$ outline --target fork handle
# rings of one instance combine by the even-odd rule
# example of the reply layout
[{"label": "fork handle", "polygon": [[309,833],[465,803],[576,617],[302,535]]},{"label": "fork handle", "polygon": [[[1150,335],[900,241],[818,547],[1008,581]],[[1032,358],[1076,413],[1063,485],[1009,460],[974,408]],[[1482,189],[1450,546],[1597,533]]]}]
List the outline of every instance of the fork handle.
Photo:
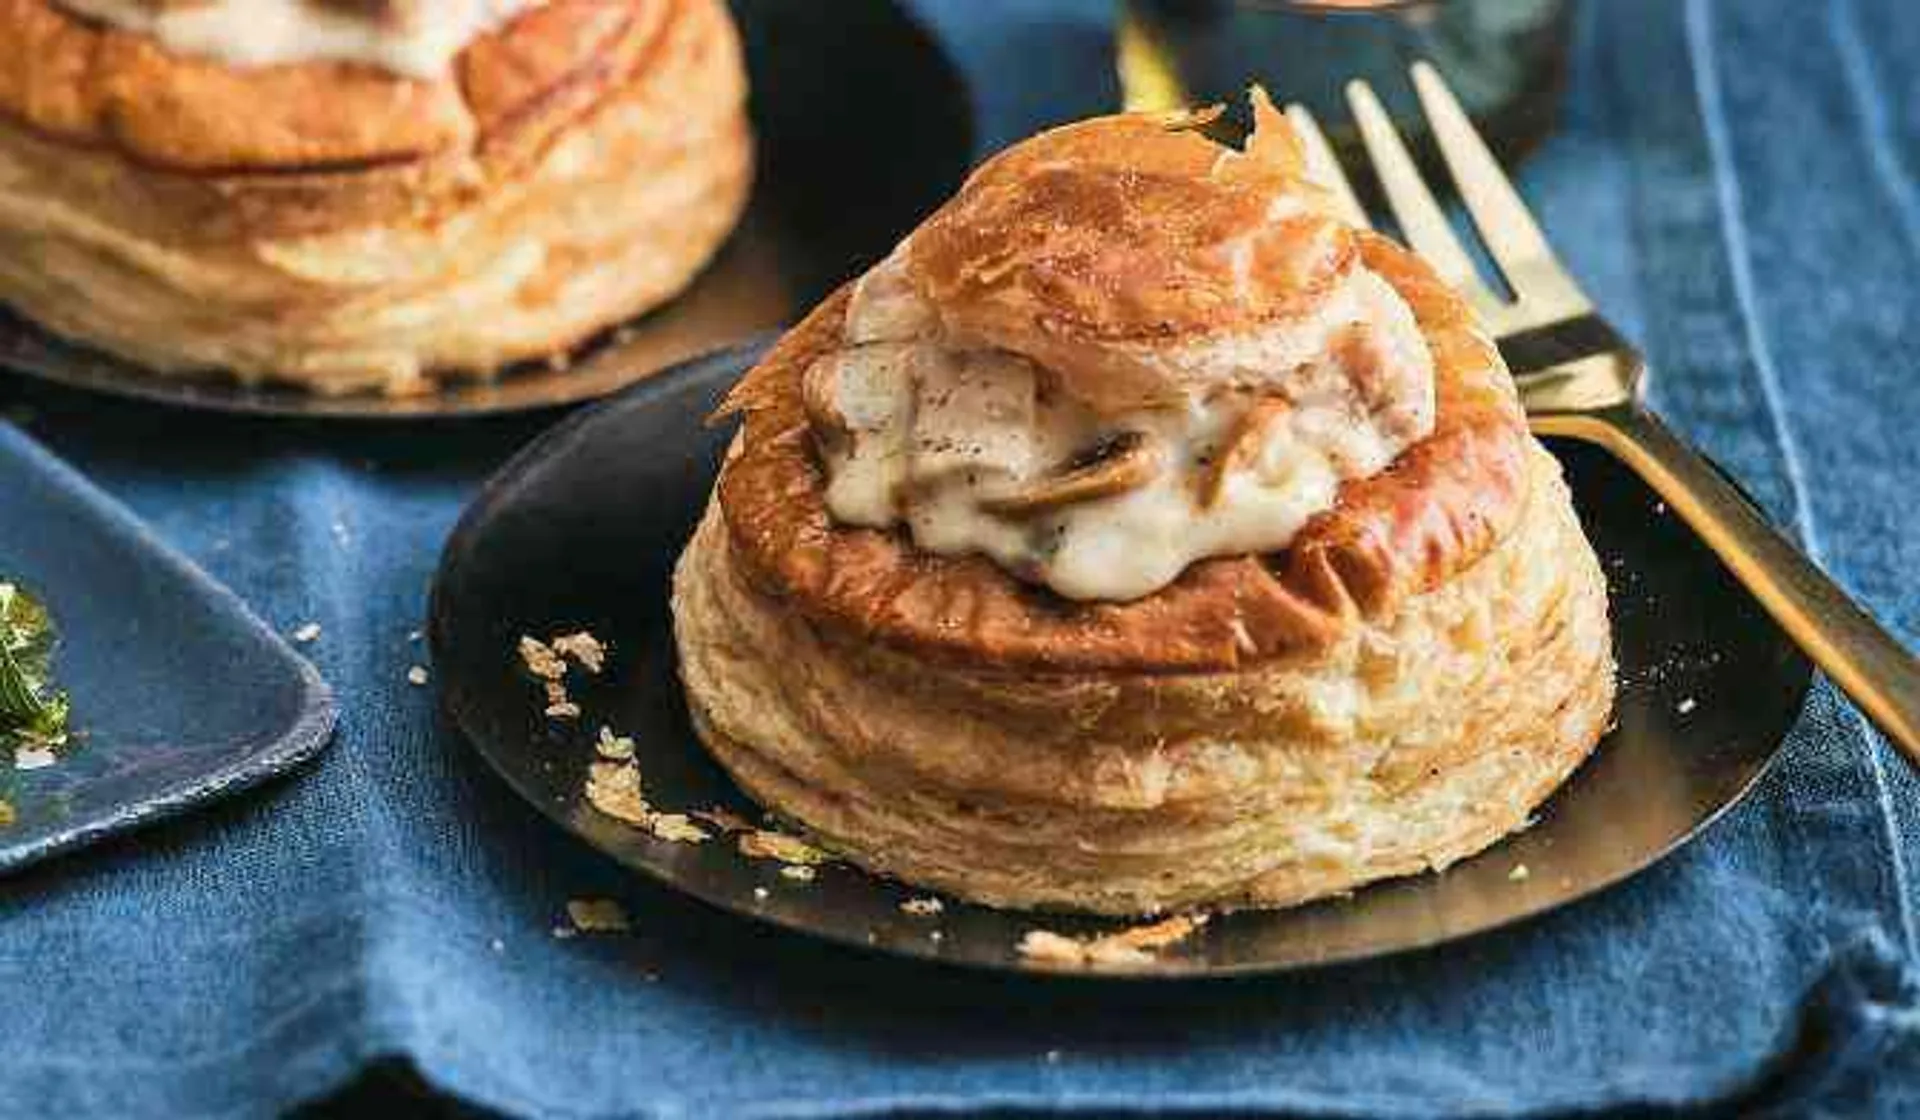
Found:
[{"label": "fork handle", "polygon": [[1814,662],[1852,699],[1916,766],[1920,766],[1920,662],[1780,531],[1717,469],[1643,406],[1625,405],[1596,412],[1535,416],[1535,430],[1578,438],[1604,446],[1646,480],[1712,549]]}]

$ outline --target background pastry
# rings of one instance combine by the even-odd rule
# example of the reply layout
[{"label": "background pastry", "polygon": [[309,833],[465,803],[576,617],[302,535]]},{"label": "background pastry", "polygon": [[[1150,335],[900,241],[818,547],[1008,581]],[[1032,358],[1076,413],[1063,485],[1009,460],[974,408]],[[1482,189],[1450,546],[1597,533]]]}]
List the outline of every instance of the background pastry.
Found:
[{"label": "background pastry", "polygon": [[672,298],[712,255],[737,220],[748,191],[752,160],[740,46],[722,0],[472,0],[429,7],[414,0],[0,0],[0,146],[0,300],[59,333],[105,348],[162,373],[210,368],[337,393],[372,388],[401,393],[428,389],[438,375],[487,375],[516,360],[559,353],[599,329]]},{"label": "background pastry", "polygon": [[1590,751],[1606,724],[1614,687],[1604,583],[1553,459],[1530,437],[1501,358],[1461,302],[1420,260],[1385,239],[1343,225],[1304,174],[1293,134],[1261,99],[1258,130],[1243,153],[1205,140],[1195,118],[1107,117],[1044,134],[994,159],[882,265],[814,312],[731,395],[745,425],[677,575],[674,606],[683,677],[700,737],[749,792],[864,866],[993,904],[1135,913],[1196,904],[1284,906],[1461,859],[1517,828]]}]

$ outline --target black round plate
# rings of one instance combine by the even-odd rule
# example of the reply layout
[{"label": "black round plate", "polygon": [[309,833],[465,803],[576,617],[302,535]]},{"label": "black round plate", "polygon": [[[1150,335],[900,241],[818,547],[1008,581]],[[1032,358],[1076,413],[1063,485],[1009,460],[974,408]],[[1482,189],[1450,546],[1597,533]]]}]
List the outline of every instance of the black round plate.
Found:
[{"label": "black round plate", "polygon": [[97,350],[60,340],[0,307],[0,367],[74,387],[193,409],[252,414],[374,420],[472,416],[553,407],[604,396],[669,366],[795,320],[843,281],[888,253],[895,242],[952,193],[969,166],[972,150],[971,112],[964,82],[930,36],[889,0],[810,4],[779,0],[734,0],[750,73],[758,161],[754,194],[740,227],[705,272],[675,301],[581,346],[564,372],[533,362],[488,383],[451,383],[433,394],[394,398],[371,394],[329,398],[286,387],[247,387],[229,379],[164,377]]},{"label": "black round plate", "polygon": [[[431,642],[444,704],[484,758],[539,810],[612,857],[718,907],[832,940],[906,956],[999,969],[1041,970],[1014,952],[1022,933],[1039,926],[1066,932],[1111,931],[1115,923],[948,904],[938,919],[907,917],[897,906],[920,892],[845,866],[827,866],[811,884],[784,880],[777,864],[744,859],[723,839],[695,846],[661,842],[592,810],[581,795],[595,731],[604,723],[635,738],[649,797],[658,808],[751,807],[695,741],[682,701],[668,619],[670,571],[705,502],[729,431],[702,425],[717,398],[758,356],[759,347],[745,347],[685,365],[559,425],[509,462],[467,512],[446,546],[432,599]],[[1254,973],[1360,959],[1446,942],[1553,909],[1627,878],[1676,849],[1740,799],[1769,764],[1797,716],[1812,676],[1808,662],[1698,540],[1626,469],[1593,448],[1558,445],[1584,520],[1609,577],[1622,679],[1617,726],[1530,829],[1445,872],[1379,884],[1346,898],[1286,912],[1226,915],[1147,966],[1099,975],[1187,977]],[[517,636],[587,627],[613,647],[607,674],[576,694],[587,711],[576,729],[547,722],[514,650]]]}]

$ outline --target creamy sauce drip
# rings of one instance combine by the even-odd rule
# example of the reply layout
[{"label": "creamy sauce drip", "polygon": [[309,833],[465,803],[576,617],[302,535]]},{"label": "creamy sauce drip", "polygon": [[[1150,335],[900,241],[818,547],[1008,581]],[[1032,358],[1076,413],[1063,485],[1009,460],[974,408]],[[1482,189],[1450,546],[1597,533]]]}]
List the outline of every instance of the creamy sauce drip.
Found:
[{"label": "creamy sauce drip", "polygon": [[[1184,361],[1208,363],[1207,389],[1166,407],[1106,418],[1050,389],[1044,372],[1021,356],[997,350],[955,350],[940,343],[934,315],[910,289],[898,253],[860,283],[849,311],[846,347],[807,373],[819,440],[828,469],[827,507],[837,521],[876,529],[906,524],[917,547],[943,556],[980,552],[1014,575],[1078,600],[1129,600],[1153,593],[1201,558],[1281,550],[1314,515],[1333,506],[1341,482],[1375,474],[1433,427],[1432,361],[1406,303],[1379,277],[1360,269],[1315,314],[1185,356]],[[1147,449],[1125,489],[1106,493],[1089,473],[1119,476],[1099,451],[1119,445]],[[1089,485],[1075,489],[1058,485],[1068,475]]]},{"label": "creamy sauce drip", "polygon": [[543,0],[396,0],[392,4],[307,0],[60,0],[63,6],[79,14],[151,38],[172,52],[201,56],[235,67],[338,60],[380,67],[405,76],[430,79],[444,75],[452,59],[473,40]]}]

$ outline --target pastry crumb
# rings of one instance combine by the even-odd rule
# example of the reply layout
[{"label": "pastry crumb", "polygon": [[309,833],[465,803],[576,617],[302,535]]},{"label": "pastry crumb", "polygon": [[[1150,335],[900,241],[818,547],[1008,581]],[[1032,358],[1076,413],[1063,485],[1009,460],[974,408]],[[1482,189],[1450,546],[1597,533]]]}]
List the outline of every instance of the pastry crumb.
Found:
[{"label": "pastry crumb", "polygon": [[1697,702],[1692,696],[1681,699],[1676,706],[1677,713],[1681,715],[1687,715],[1692,713],[1697,707]]},{"label": "pastry crumb", "polygon": [[711,835],[693,823],[686,814],[672,813],[655,813],[649,818],[648,827],[654,836],[665,841],[684,843],[702,843],[709,839]]},{"label": "pastry crumb", "polygon": [[406,675],[407,682],[417,687],[426,685],[429,680],[429,671],[423,666],[416,665],[409,668]]},{"label": "pastry crumb", "polygon": [[769,891],[766,887],[760,886],[753,887],[753,896],[756,900],[763,901],[767,899],[770,895]]},{"label": "pastry crumb", "polygon": [[629,761],[594,761],[589,766],[584,792],[589,805],[602,814],[645,830],[658,839],[679,843],[703,843],[712,836],[694,823],[687,814],[658,812],[645,800],[640,769]]},{"label": "pastry crumb", "polygon": [[653,815],[651,807],[644,798],[640,771],[635,766],[610,762],[594,762],[589,767],[585,788],[585,794],[589,804],[603,814],[630,824],[647,827]]},{"label": "pastry crumb", "polygon": [[565,662],[546,644],[528,635],[521,635],[518,645],[519,655],[527,670],[536,677],[548,681],[557,681],[564,677],[566,670]]},{"label": "pastry crumb", "polygon": [[302,644],[309,644],[318,640],[322,634],[322,626],[316,622],[308,622],[295,629],[290,636],[295,643]]},{"label": "pastry crumb", "polygon": [[814,865],[828,862],[831,858],[826,852],[807,843],[798,837],[772,830],[756,829],[740,835],[738,845],[740,852],[750,858],[773,859],[792,865]]},{"label": "pastry crumb", "polygon": [[944,910],[944,903],[940,899],[932,897],[917,897],[902,901],[899,905],[900,911],[911,916],[922,917],[930,917],[940,915]]},{"label": "pastry crumb", "polygon": [[614,734],[610,727],[601,725],[595,746],[598,754],[603,758],[616,761],[624,761],[632,759],[635,753],[635,743],[630,737]]},{"label": "pastry crumb", "polygon": [[799,882],[812,882],[816,877],[816,870],[814,866],[803,864],[789,864],[782,867],[780,873],[785,878]]},{"label": "pastry crumb", "polygon": [[521,635],[516,646],[519,658],[529,673],[543,683],[546,699],[542,714],[553,720],[573,720],[581,717],[582,709],[570,696],[565,682],[569,659],[591,675],[598,675],[605,669],[607,648],[589,631],[582,631],[556,636],[544,642],[529,635]]},{"label": "pastry crumb", "polygon": [[1044,929],[1035,929],[1027,932],[1016,947],[1021,957],[1038,962],[1077,965],[1087,963],[1086,945],[1082,941]]},{"label": "pastry crumb", "polygon": [[59,759],[52,749],[41,746],[20,746],[14,751],[14,767],[22,771],[30,771],[42,769],[55,765]]},{"label": "pastry crumb", "polygon": [[631,930],[631,925],[625,910],[617,901],[609,899],[571,899],[566,904],[566,910],[569,920],[576,931],[586,933],[621,933]]},{"label": "pastry crumb", "polygon": [[1077,938],[1042,929],[1029,930],[1015,948],[1023,958],[1042,963],[1088,967],[1140,965],[1151,962],[1158,951],[1178,943],[1206,924],[1209,914],[1176,915],[1148,925],[1134,927],[1112,934],[1091,938]]},{"label": "pastry crumb", "polygon": [[582,711],[578,704],[571,699],[563,682],[549,679],[545,684],[547,704],[542,713],[551,719],[562,720],[578,719]]},{"label": "pastry crumb", "polygon": [[423,637],[423,632],[419,629],[413,629],[407,634],[406,639],[409,643],[417,643],[421,641]]},{"label": "pastry crumb", "polygon": [[550,644],[553,652],[570,659],[591,674],[598,675],[605,669],[606,647],[592,633],[583,630],[574,633],[553,638]]},{"label": "pastry crumb", "polygon": [[1509,881],[1518,882],[1526,881],[1530,877],[1531,871],[1525,863],[1513,865],[1507,876]]}]

